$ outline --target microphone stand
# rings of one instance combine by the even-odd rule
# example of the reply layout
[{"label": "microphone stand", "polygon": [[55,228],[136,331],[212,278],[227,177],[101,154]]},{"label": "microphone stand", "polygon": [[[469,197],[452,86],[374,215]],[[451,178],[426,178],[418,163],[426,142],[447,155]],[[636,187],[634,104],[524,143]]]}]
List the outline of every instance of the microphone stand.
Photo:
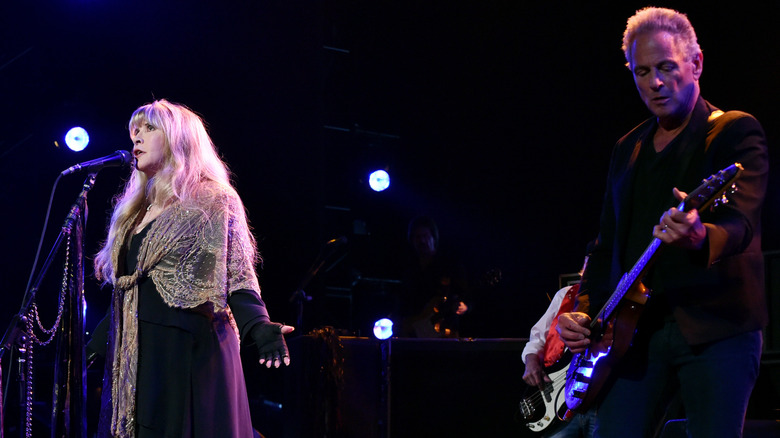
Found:
[{"label": "microphone stand", "polygon": [[334,248],[339,245],[347,242],[347,238],[342,237],[328,241],[322,246],[318,255],[300,282],[298,287],[293,293],[289,299],[289,303],[295,303],[296,307],[296,327],[303,329],[303,311],[304,303],[312,301],[312,296],[306,294],[304,289],[317,274],[329,257],[334,253],[325,250],[329,248]]},{"label": "microphone stand", "polygon": [[[82,250],[83,242],[80,225],[86,222],[87,195],[94,185],[97,173],[90,173],[84,183],[80,194],[68,213],[60,232],[32,287],[25,293],[19,313],[14,316],[0,343],[0,368],[4,352],[16,346],[23,354],[35,341],[34,333],[25,331],[29,323],[27,316],[36,293],[62,244],[71,234],[77,224],[75,235],[78,254],[76,282],[70,283],[71,292],[69,299],[69,304],[63,307],[63,313],[67,307],[69,333],[65,331],[64,325],[59,329],[61,336],[58,346],[55,367],[55,382],[52,418],[52,436],[56,436],[57,428],[64,426],[63,436],[77,436],[86,437],[86,372],[84,356],[84,308]],[[67,369],[67,380],[64,384],[58,381],[61,364]],[[30,395],[20,388],[20,399],[25,401],[29,410],[32,399],[26,399]],[[69,418],[61,422],[57,407],[64,407]],[[60,385],[62,385],[69,399],[65,401],[60,400]],[[30,436],[29,417],[21,427]],[[20,366],[20,385],[24,383],[27,377]],[[0,397],[0,425],[3,421],[4,407]],[[20,356],[20,365],[24,362],[24,356]],[[68,333],[71,339],[62,340]],[[3,438],[3,429],[0,429],[0,438]],[[33,366],[27,362],[26,367]]]}]

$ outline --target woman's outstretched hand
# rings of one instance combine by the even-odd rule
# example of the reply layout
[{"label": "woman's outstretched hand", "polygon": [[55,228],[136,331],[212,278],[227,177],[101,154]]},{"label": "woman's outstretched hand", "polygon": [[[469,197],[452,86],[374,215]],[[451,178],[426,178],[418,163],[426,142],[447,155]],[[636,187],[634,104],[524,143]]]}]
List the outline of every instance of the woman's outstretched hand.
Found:
[{"label": "woman's outstretched hand", "polygon": [[259,354],[259,362],[261,365],[265,364],[267,368],[279,368],[281,364],[290,365],[290,358],[288,349],[283,335],[293,332],[294,327],[285,325],[278,323],[268,322],[255,325],[251,331],[251,336],[258,348]]}]

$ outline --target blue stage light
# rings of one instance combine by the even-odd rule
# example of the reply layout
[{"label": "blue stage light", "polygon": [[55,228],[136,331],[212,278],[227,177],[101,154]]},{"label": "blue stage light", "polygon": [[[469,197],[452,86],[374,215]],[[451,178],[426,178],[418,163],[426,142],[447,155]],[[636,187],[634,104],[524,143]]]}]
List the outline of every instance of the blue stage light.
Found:
[{"label": "blue stage light", "polygon": [[65,142],[68,148],[76,152],[81,151],[85,149],[89,142],[89,136],[86,130],[80,127],[73,127],[66,133],[65,138]]},{"label": "blue stage light", "polygon": [[374,325],[373,332],[376,338],[382,340],[388,339],[394,334],[392,329],[393,323],[389,318],[383,318],[376,321]]},{"label": "blue stage light", "polygon": [[388,173],[384,170],[376,170],[370,174],[369,179],[369,185],[375,192],[380,192],[386,189],[390,186],[390,177]]}]

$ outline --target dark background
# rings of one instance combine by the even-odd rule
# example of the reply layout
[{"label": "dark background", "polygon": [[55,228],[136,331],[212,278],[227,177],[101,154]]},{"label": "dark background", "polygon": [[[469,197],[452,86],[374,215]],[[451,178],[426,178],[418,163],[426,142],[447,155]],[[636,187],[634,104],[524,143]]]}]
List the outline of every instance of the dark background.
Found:
[{"label": "dark background", "polygon": [[[126,126],[133,109],[158,97],[184,103],[202,115],[219,150],[232,169],[265,260],[261,273],[262,292],[274,319],[293,324],[296,314],[288,301],[328,240],[345,235],[349,243],[337,248],[305,290],[314,300],[305,307],[303,332],[322,324],[356,331],[371,315],[360,314],[360,299],[392,293],[406,249],[406,223],[417,214],[428,214],[439,222],[442,248],[459,256],[474,286],[475,307],[469,335],[477,337],[524,337],[558,287],[558,276],[579,270],[587,242],[595,236],[610,150],[616,139],[649,115],[638,97],[619,45],[626,18],[646,3],[631,1],[605,7],[517,1],[457,2],[433,1],[163,1],[33,0],[0,5],[0,204],[3,208],[0,325],[18,310],[38,246],[50,191],[58,173],[73,164],[131,147]],[[778,40],[775,30],[780,14],[768,4],[745,2],[661,2],[688,13],[705,54],[702,95],[719,108],[749,111],[763,123],[771,148],[778,140]],[[104,169],[90,195],[87,237],[87,324],[90,329],[104,313],[111,291],[97,287],[89,264],[103,235],[111,202],[128,170]],[[41,257],[45,256],[82,184],[84,174],[63,178],[57,189]],[[773,172],[765,208],[764,250],[780,251],[776,153],[771,155]],[[376,195],[365,188],[366,170],[376,164],[391,170],[392,188]],[[65,130],[82,125],[91,135],[90,147],[79,155],[62,148]],[[39,292],[39,301],[56,302],[58,267],[53,268],[53,288]],[[497,287],[484,288],[483,273],[497,269],[503,274]],[[334,288],[354,297],[351,308],[327,292]]]}]

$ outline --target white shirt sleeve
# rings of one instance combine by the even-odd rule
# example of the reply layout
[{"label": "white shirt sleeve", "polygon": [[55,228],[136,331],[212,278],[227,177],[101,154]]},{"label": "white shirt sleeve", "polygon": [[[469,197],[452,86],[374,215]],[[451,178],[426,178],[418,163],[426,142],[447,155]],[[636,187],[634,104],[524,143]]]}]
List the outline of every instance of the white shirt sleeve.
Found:
[{"label": "white shirt sleeve", "polygon": [[553,298],[545,313],[531,329],[529,339],[522,353],[522,360],[525,365],[527,356],[529,354],[537,354],[544,349],[547,334],[566,294],[572,286],[566,286],[558,291]]}]

